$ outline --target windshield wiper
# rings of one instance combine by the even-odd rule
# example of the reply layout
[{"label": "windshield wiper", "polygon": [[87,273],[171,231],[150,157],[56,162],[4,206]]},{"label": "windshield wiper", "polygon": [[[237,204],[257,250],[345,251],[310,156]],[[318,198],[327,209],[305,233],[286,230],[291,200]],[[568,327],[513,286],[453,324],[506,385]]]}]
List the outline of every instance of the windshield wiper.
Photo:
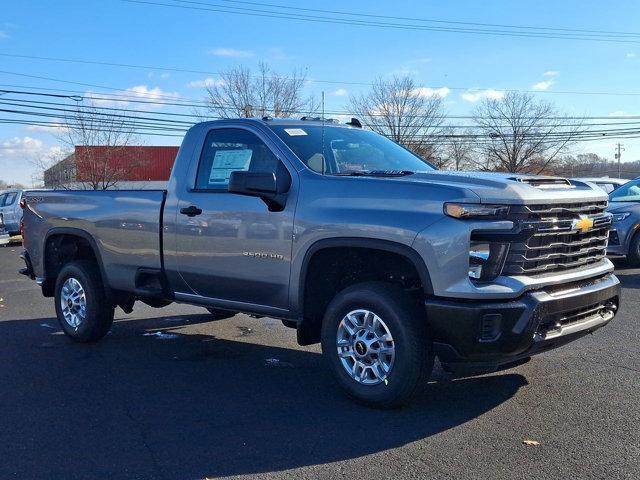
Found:
[{"label": "windshield wiper", "polygon": [[336,173],[333,175],[342,176],[383,176],[387,177],[404,176],[411,175],[415,173],[415,172],[407,170],[354,170],[350,171],[347,171]]}]

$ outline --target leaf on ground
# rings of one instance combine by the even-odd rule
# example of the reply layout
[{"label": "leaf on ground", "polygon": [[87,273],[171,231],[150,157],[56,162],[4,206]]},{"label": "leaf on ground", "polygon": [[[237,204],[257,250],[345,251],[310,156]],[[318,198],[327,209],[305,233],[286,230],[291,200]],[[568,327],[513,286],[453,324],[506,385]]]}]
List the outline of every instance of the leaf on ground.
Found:
[{"label": "leaf on ground", "polygon": [[540,444],[540,442],[535,440],[525,439],[522,443],[526,446],[539,446]]}]

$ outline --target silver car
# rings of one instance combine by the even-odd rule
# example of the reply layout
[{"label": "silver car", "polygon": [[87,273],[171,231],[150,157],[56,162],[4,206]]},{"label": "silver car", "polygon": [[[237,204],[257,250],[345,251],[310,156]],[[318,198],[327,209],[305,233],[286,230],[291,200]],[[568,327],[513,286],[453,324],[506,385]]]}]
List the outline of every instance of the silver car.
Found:
[{"label": "silver car", "polygon": [[604,190],[606,193],[610,193],[614,190],[630,181],[627,179],[618,178],[602,177],[584,177],[574,179],[577,180],[592,183]]},{"label": "silver car", "polygon": [[23,212],[20,206],[20,201],[22,198],[25,190],[19,189],[12,189],[0,192],[0,222],[8,232],[11,235],[17,235],[20,231],[20,224]]}]

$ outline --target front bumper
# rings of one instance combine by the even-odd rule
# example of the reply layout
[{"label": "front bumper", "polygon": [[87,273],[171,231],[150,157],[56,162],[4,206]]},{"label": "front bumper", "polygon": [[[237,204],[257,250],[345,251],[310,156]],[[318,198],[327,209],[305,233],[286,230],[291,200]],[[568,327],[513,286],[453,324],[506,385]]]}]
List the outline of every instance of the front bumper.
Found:
[{"label": "front bumper", "polygon": [[503,302],[482,302],[454,300],[427,299],[425,304],[429,326],[433,336],[435,352],[442,363],[466,369],[494,370],[509,364],[516,363],[536,354],[568,343],[607,324],[614,317],[618,307],[621,289],[618,279],[611,273],[595,279],[590,279],[529,292],[515,300]]}]

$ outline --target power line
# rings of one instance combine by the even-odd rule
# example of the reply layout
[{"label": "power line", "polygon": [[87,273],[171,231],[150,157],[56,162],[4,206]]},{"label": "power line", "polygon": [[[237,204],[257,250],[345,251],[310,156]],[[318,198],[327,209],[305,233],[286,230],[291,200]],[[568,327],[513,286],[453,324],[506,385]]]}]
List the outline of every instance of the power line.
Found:
[{"label": "power line", "polygon": [[[58,122],[55,126],[61,126],[60,121],[74,120],[79,115],[86,115],[91,117],[94,124],[106,128],[117,128],[121,126],[134,129],[141,132],[184,132],[193,122],[185,120],[178,120],[159,115],[171,112],[158,112],[154,114],[147,111],[124,108],[93,106],[87,106],[77,103],[77,96],[62,96],[58,94],[46,94],[37,92],[4,90],[0,93],[11,93],[44,96],[60,97],[76,100],[75,106],[65,103],[19,99],[0,99],[0,104],[16,107],[22,107],[22,109],[0,109],[0,111],[16,115],[39,118],[51,118]],[[633,138],[640,133],[639,122],[610,122],[603,124],[584,124],[585,131],[560,131],[556,129],[565,126],[573,126],[559,123],[551,126],[554,130],[547,132],[532,132],[527,138],[554,140],[566,138],[583,141],[607,138]],[[476,141],[487,141],[487,133],[442,133],[441,127],[450,129],[454,126],[435,126],[436,132],[421,134],[418,138],[438,139],[442,141],[457,139],[466,139]],[[593,126],[618,127],[605,129],[588,129]],[[182,117],[196,118],[196,115],[173,114]],[[633,127],[621,128],[617,125],[634,125]],[[130,112],[142,115],[128,115]]]},{"label": "power line", "polygon": [[[89,64],[103,66],[112,66],[116,67],[192,73],[222,77],[224,72],[193,70],[175,67],[131,64],[64,58],[0,53],[0,55],[5,57],[68,63]],[[459,87],[442,85],[440,86],[429,86],[425,87],[436,90],[445,88],[454,91],[462,91],[470,93],[492,90],[503,92],[538,94],[573,95],[602,96],[640,96],[640,92],[617,92],[595,91],[551,90],[540,90],[484,87]],[[5,74],[71,84],[114,91],[126,91],[126,88],[120,88],[72,81],[8,71],[0,71]],[[327,84],[362,86],[374,86],[373,82],[359,82],[310,78],[309,82]],[[155,94],[156,96],[175,99],[175,96],[163,94]],[[278,76],[282,79],[289,79],[292,77]]]},{"label": "power line", "polygon": [[[42,112],[32,110],[0,109],[1,112],[37,117],[43,117],[75,121],[79,116],[84,115],[90,118],[92,123],[99,123],[111,128],[118,128],[125,125],[130,127],[168,131],[185,131],[193,123],[166,119],[159,119],[152,117],[134,117],[126,115],[120,115],[112,113],[79,111],[72,109],[57,108],[48,106],[37,106]],[[605,136],[635,135],[640,133],[640,127],[593,130],[587,130],[580,132],[551,130],[544,132],[534,132],[522,135],[525,138],[539,138],[546,139],[569,138],[577,139],[584,138],[601,138]],[[448,134],[435,132],[416,135],[411,136],[418,138],[442,138],[446,139],[455,138],[462,138],[481,139],[490,136],[485,133]],[[74,115],[66,115],[70,113]]]},{"label": "power line", "polygon": [[353,16],[358,16],[374,18],[382,18],[398,20],[404,20],[433,23],[495,27],[502,28],[507,28],[572,32],[608,34],[612,34],[634,36],[640,36],[640,33],[631,32],[578,29],[550,27],[541,27],[525,25],[499,24],[455,21],[438,19],[415,18],[407,17],[383,15],[369,14],[358,12],[352,12],[296,7],[269,3],[234,0],[219,0],[225,3],[244,4],[251,5],[266,6],[291,10],[306,11],[335,14]]},{"label": "power line", "polygon": [[[89,93],[73,90],[54,89],[38,87],[17,85],[5,85],[2,86],[14,88],[62,92],[71,93],[75,95],[67,95],[47,94],[36,92],[27,92],[23,90],[0,90],[0,94],[5,93],[12,93],[30,95],[37,95],[63,97],[79,101],[86,99],[101,101],[111,101],[115,103],[134,103],[170,106],[205,108],[212,106],[208,101],[200,101],[183,97],[181,102],[170,102],[145,99],[146,97],[100,93]],[[540,117],[543,119],[566,120],[625,120],[640,119],[639,115],[621,115],[615,116],[611,115],[599,116],[572,116],[563,115],[559,116]],[[475,119],[474,115],[442,115],[441,118],[446,119]],[[330,115],[355,115],[353,112],[336,110],[331,111],[327,110],[326,113]],[[405,118],[422,118],[426,115],[405,115]],[[233,105],[216,104],[215,107],[220,108],[228,107],[233,108]],[[307,114],[307,111],[296,111],[292,110],[291,113]],[[373,114],[373,116],[384,116],[381,114]],[[114,90],[122,90],[111,87]],[[267,108],[260,105],[259,108]]]},{"label": "power line", "polygon": [[201,11],[206,11],[246,16],[273,18],[319,23],[339,24],[353,26],[359,26],[416,31],[429,31],[483,35],[572,40],[607,42],[634,44],[640,44],[638,40],[630,40],[626,38],[636,38],[618,34],[591,34],[573,33],[543,32],[504,30],[493,30],[473,28],[447,27],[439,27],[422,25],[345,19],[337,17],[299,14],[260,9],[249,8],[231,7],[224,5],[182,0],[172,0],[180,3],[165,3],[141,0],[119,0],[129,3]]},{"label": "power line", "polygon": [[[133,118],[146,120],[169,121],[168,119],[157,117],[173,117],[188,118],[197,121],[201,120],[199,116],[194,114],[186,114],[170,112],[151,112],[147,110],[143,110],[119,107],[120,108],[95,105],[82,105],[80,102],[73,105],[67,103],[8,98],[4,99],[0,97],[0,104],[19,106],[30,106],[33,108],[41,108],[40,105],[57,107],[61,106],[66,107],[73,107],[77,109],[86,109],[124,113],[142,114],[146,116],[116,115],[128,118]],[[604,123],[557,123],[552,126],[557,127],[581,127],[604,126],[633,125],[640,125],[640,121],[631,121],[619,122],[613,121]],[[433,126],[438,129],[465,129],[472,128],[476,125],[470,124],[459,125],[451,124]],[[57,98],[69,98],[68,96],[51,94],[42,94],[38,93],[37,95],[50,96]],[[177,124],[192,125],[195,121],[175,120]],[[32,94],[32,92],[5,91],[5,92],[25,94]],[[415,125],[402,124],[397,126],[402,127],[415,126]],[[373,126],[375,125],[365,123],[364,126]],[[508,124],[503,126],[507,128]]]}]

